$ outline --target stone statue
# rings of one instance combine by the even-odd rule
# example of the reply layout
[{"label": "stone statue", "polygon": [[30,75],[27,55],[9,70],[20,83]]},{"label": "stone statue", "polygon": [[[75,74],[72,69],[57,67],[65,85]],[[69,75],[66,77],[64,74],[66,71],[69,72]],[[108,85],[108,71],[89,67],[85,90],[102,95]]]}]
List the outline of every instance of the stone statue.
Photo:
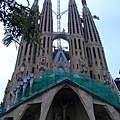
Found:
[{"label": "stone statue", "polygon": [[68,101],[66,105],[63,105],[61,102],[61,104],[63,108],[63,120],[65,120],[66,116],[66,109],[68,105]]},{"label": "stone statue", "polygon": [[[60,102],[63,109],[63,112],[61,116],[60,112],[57,111],[55,115],[55,120],[65,120],[66,116],[66,109],[69,103],[68,101],[67,104],[64,105],[64,104]],[[63,115],[63,116],[62,117],[62,115]]]}]

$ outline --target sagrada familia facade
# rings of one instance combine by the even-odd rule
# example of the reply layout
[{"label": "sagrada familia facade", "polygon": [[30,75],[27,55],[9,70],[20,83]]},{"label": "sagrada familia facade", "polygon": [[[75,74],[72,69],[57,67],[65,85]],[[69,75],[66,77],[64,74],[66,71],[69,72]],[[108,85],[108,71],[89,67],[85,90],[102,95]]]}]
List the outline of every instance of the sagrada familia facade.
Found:
[{"label": "sagrada familia facade", "polygon": [[[1,105],[0,120],[120,120],[120,100],[116,92],[112,89],[111,80],[105,56],[104,51],[100,37],[97,29],[94,22],[93,17],[87,5],[86,0],[82,0],[82,18],[80,15],[75,0],[69,0],[68,7],[68,32],[57,32],[53,31],[53,17],[52,4],[51,0],[44,0],[43,6],[39,20],[40,21],[39,26],[41,45],[34,43],[27,44],[23,39],[19,48],[15,68],[11,80],[8,81],[5,91],[3,102]],[[67,51],[60,46],[57,48],[53,48],[53,42],[58,39],[63,39],[68,42],[69,47],[69,51]],[[39,12],[39,5],[38,0],[35,0],[33,4],[32,9],[37,8],[37,12]]]}]

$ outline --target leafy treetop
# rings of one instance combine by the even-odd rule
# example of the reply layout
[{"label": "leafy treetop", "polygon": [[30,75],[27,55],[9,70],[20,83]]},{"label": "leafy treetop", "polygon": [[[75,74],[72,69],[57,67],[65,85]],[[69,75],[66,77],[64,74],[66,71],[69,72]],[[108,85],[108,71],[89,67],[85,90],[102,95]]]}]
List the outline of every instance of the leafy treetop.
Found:
[{"label": "leafy treetop", "polygon": [[27,0],[28,4],[28,6],[23,6],[22,4],[18,4],[15,0],[1,0],[0,3],[0,22],[3,22],[5,33],[4,31],[5,37],[4,36],[3,41],[4,45],[9,46],[12,41],[14,41],[16,43],[20,44],[20,39],[23,38],[28,44],[31,43],[39,43],[40,45],[40,34],[38,30],[39,27],[38,26],[39,15],[38,8],[37,9],[33,9],[29,7],[29,1]]}]

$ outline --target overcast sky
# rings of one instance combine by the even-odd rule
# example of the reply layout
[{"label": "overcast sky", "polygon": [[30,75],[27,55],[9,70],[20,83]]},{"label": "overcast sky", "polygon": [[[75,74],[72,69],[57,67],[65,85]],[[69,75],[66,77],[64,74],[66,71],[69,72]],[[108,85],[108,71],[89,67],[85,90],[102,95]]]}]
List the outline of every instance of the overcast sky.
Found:
[{"label": "overcast sky", "polygon": [[[120,76],[118,73],[118,72],[120,68],[120,47],[119,49],[120,43],[120,16],[119,12],[120,0],[87,0],[87,5],[89,8],[92,14],[92,15],[96,15],[100,17],[100,20],[95,20],[96,25],[99,32],[104,49],[108,65],[109,70],[113,78],[120,77]],[[0,23],[0,101],[2,101],[5,88],[9,78],[10,80],[14,69],[17,56],[17,51],[13,42],[10,46],[6,48],[2,43],[3,33],[4,33],[2,23]],[[67,31],[67,26],[68,22],[67,13],[63,15],[61,21],[61,29],[65,28],[65,31]],[[60,0],[61,2],[61,12],[68,9],[68,1],[70,0]],[[82,7],[81,0],[76,0],[76,1],[80,15],[82,12]],[[57,0],[51,0],[52,2],[53,9],[56,13],[57,11]],[[41,11],[43,2],[45,0],[39,0],[40,11]],[[56,31],[56,19],[54,19],[54,31]],[[16,0],[20,3],[21,1],[25,6],[25,0]],[[30,0],[31,4],[34,0]]]}]

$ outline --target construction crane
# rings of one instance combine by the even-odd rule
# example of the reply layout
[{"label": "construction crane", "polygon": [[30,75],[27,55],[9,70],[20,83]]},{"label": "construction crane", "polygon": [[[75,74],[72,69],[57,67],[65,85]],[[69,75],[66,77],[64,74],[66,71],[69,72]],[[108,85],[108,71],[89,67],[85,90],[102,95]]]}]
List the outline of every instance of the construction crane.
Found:
[{"label": "construction crane", "polygon": [[[62,12],[60,12],[60,0],[57,0],[57,13],[53,11],[56,16],[57,20],[57,32],[61,32],[61,16],[67,12],[69,10],[66,10]],[[57,39],[57,48],[60,48],[61,46],[61,39]]]},{"label": "construction crane", "polygon": [[[61,30],[61,21],[60,8],[60,0],[57,0],[57,32],[60,32]],[[61,46],[61,39],[58,39],[57,42],[57,47],[60,48]]]}]

